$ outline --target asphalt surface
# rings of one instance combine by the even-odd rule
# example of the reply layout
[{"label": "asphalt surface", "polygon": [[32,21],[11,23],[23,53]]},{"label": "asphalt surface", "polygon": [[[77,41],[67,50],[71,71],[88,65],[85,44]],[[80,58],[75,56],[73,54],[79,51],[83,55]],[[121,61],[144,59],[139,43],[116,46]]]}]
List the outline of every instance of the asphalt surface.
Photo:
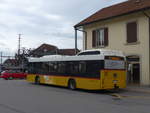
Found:
[{"label": "asphalt surface", "polygon": [[125,90],[122,90],[118,92],[108,91],[90,91],[80,90],[72,91],[66,88],[50,86],[48,85],[37,85],[29,83],[24,80],[5,80],[1,79],[0,82],[0,113],[149,113],[150,111],[150,94],[146,93],[129,92]]}]

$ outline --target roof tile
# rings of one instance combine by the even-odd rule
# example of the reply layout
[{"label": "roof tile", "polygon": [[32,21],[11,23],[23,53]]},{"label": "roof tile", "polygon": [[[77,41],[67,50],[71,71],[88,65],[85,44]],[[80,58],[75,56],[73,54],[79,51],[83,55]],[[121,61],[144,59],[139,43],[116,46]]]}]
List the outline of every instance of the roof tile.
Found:
[{"label": "roof tile", "polygon": [[99,21],[108,19],[112,17],[115,17],[131,13],[142,10],[150,8],[150,0],[130,0],[117,4],[113,5],[109,7],[104,8],[100,10],[94,14],[84,20],[74,26],[77,27],[82,26],[88,24]]}]

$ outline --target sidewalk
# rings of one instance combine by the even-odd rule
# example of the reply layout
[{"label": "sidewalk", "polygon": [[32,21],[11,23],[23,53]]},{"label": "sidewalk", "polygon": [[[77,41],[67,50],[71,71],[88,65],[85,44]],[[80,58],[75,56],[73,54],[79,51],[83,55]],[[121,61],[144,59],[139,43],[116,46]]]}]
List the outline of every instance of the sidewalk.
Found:
[{"label": "sidewalk", "polygon": [[128,85],[126,89],[128,91],[134,92],[145,93],[149,93],[150,95],[150,86],[146,86],[132,85]]}]

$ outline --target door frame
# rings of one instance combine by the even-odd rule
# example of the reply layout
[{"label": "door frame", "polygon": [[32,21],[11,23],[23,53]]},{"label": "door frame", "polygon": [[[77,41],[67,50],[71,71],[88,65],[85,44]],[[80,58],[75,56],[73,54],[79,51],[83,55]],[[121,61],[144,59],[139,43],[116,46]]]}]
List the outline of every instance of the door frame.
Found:
[{"label": "door frame", "polygon": [[[135,84],[134,81],[135,80],[129,81],[129,78],[130,74],[129,76],[130,71],[128,71],[129,69],[129,64],[133,65],[134,64],[139,64],[139,80],[137,84],[140,84],[141,82],[141,70],[142,72],[141,67],[141,59],[140,55],[134,54],[130,55],[132,54],[126,56],[127,64],[127,83],[131,84]],[[132,66],[132,68],[133,68],[133,67]],[[133,70],[132,69],[132,71],[133,71]]]}]

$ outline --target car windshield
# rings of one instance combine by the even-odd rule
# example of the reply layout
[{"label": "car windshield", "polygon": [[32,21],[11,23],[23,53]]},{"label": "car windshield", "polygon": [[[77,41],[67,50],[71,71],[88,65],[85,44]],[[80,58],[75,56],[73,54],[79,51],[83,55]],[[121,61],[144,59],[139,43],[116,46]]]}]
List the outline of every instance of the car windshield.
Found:
[{"label": "car windshield", "polygon": [[1,74],[9,72],[7,71],[2,71]]}]

